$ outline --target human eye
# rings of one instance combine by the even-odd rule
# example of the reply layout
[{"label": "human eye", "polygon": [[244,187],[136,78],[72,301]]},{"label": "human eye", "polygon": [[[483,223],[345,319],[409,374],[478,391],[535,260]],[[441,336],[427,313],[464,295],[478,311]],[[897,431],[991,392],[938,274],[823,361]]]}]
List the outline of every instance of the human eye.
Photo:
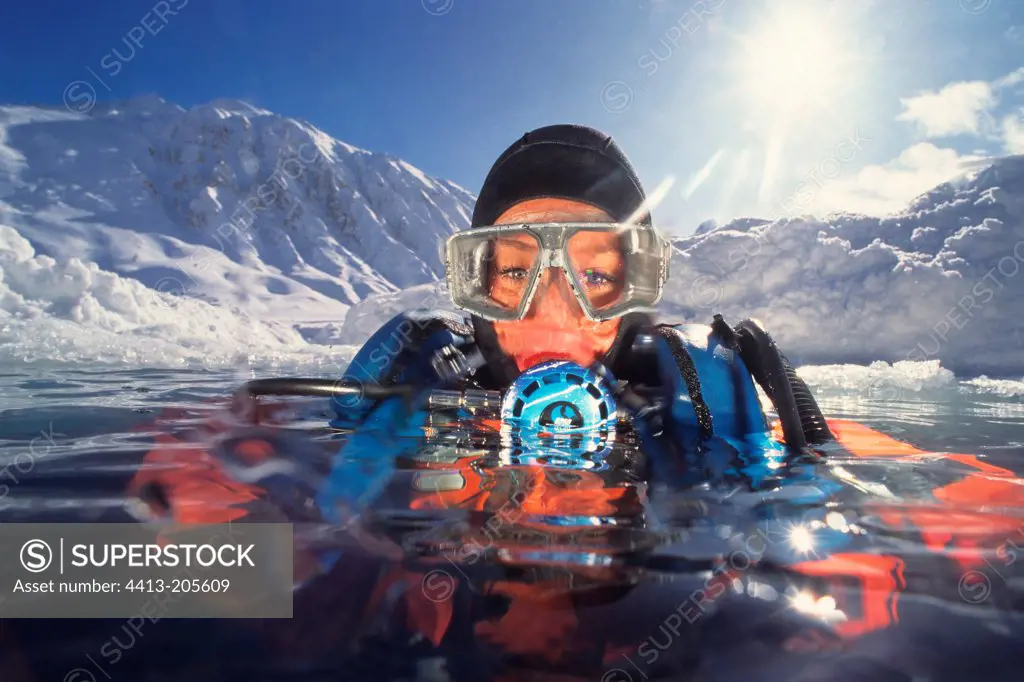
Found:
[{"label": "human eye", "polygon": [[514,266],[510,266],[501,269],[499,272],[500,276],[506,279],[516,281],[520,281],[526,279],[528,275],[528,270],[525,268]]},{"label": "human eye", "polygon": [[603,270],[592,268],[588,268],[580,271],[580,278],[583,284],[589,287],[595,287],[613,285],[617,283],[618,279],[613,275]]}]

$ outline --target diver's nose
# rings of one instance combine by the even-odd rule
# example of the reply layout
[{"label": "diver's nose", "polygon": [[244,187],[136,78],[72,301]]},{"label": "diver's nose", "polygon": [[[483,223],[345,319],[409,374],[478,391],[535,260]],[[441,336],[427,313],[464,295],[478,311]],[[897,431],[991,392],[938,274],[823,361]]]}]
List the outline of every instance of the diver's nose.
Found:
[{"label": "diver's nose", "polygon": [[538,285],[538,289],[527,315],[527,319],[538,319],[543,318],[559,321],[567,319],[575,319],[583,316],[584,312],[572,291],[564,272],[559,267],[546,268]]}]

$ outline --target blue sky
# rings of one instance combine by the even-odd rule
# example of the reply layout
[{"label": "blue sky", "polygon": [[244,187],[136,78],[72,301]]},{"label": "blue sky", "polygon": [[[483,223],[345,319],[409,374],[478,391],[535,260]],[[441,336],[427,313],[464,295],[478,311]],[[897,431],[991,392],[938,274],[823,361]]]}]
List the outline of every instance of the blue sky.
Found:
[{"label": "blue sky", "polygon": [[[879,213],[892,209],[988,155],[1024,152],[1024,70],[1024,2],[1013,0],[847,0],[372,0],[190,0],[95,2],[36,0],[9,4],[0,15],[0,102],[61,105],[68,84],[85,80],[105,100],[155,93],[186,107],[221,97],[241,98],[281,114],[305,119],[350,144],[398,155],[433,175],[448,178],[476,192],[492,160],[525,130],[556,122],[580,122],[609,131],[629,154],[649,192],[661,185],[665,196],[654,212],[661,226],[676,234],[689,233],[703,220],[849,210]],[[124,41],[134,30],[141,48]]]}]

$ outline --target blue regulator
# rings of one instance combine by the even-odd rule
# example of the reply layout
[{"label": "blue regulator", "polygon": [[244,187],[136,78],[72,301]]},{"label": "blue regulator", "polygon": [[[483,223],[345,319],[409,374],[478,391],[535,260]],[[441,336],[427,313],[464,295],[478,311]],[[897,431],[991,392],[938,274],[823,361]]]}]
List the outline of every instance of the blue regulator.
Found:
[{"label": "blue regulator", "polygon": [[519,428],[559,434],[571,434],[614,429],[617,418],[617,406],[605,380],[592,370],[569,361],[550,361],[535,366],[522,373],[506,392],[501,405],[501,418],[505,423]]},{"label": "blue regulator", "polygon": [[571,468],[604,469],[604,456],[610,451],[615,440],[618,409],[607,379],[594,371],[568,361],[551,361],[534,366],[521,374],[506,392],[501,404],[502,458],[510,463],[527,464],[541,464]]},{"label": "blue regulator", "polygon": [[604,466],[603,457],[610,452],[615,441],[618,407],[611,390],[614,380],[607,371],[602,374],[569,361],[550,361],[533,367],[522,373],[504,393],[477,390],[457,391],[434,390],[430,395],[429,405],[432,410],[465,410],[468,415],[500,417],[501,457],[507,464],[542,464],[572,468],[600,469]]}]

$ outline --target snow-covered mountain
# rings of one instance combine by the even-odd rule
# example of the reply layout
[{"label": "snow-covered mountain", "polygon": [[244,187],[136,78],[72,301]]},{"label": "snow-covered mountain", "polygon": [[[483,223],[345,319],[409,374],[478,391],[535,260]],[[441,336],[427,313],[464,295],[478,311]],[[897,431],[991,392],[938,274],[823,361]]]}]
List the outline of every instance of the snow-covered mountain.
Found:
[{"label": "snow-covered mountain", "polygon": [[[419,306],[451,306],[439,284],[441,240],[469,223],[474,196],[450,182],[428,177],[402,160],[354,148],[309,125],[235,101],[217,101],[187,110],[154,97],[98,107],[87,115],[35,107],[0,107],[0,360],[108,360],[150,365],[286,360],[336,362],[371,333],[397,311]],[[692,236],[676,240],[669,290],[661,307],[665,317],[680,321],[708,321],[716,311],[733,321],[750,316],[762,319],[791,358],[799,363],[937,361],[956,372],[1020,376],[1024,363],[1024,157],[1006,157],[979,171],[939,186],[912,202],[905,211],[883,218],[848,214],[768,220],[749,216],[721,225],[708,221]]]},{"label": "snow-covered mountain", "polygon": [[671,289],[664,304],[665,313],[690,319],[708,318],[713,310],[735,320],[745,315],[762,319],[787,353],[807,363],[936,360],[958,373],[1019,374],[1024,371],[1024,155],[998,159],[988,167],[939,186],[914,200],[905,211],[883,218],[838,213],[821,220],[805,217],[767,221],[742,219],[675,242]]},{"label": "snow-covered mountain", "polygon": [[[352,147],[303,122],[281,117],[238,101],[221,100],[187,110],[154,96],[97,107],[87,115],[35,107],[0,107],[0,311],[0,344],[17,357],[78,356],[62,342],[87,329],[141,335],[158,343],[182,340],[177,328],[214,328],[228,338],[211,339],[218,350],[232,345],[261,354],[262,343],[300,345],[326,323],[340,324],[349,306],[369,296],[432,281],[442,274],[439,247],[445,237],[467,225],[475,197],[453,183],[431,178],[404,161]],[[33,348],[40,326],[49,328],[46,333],[59,347]],[[195,352],[204,349],[197,336],[187,346]]]}]

